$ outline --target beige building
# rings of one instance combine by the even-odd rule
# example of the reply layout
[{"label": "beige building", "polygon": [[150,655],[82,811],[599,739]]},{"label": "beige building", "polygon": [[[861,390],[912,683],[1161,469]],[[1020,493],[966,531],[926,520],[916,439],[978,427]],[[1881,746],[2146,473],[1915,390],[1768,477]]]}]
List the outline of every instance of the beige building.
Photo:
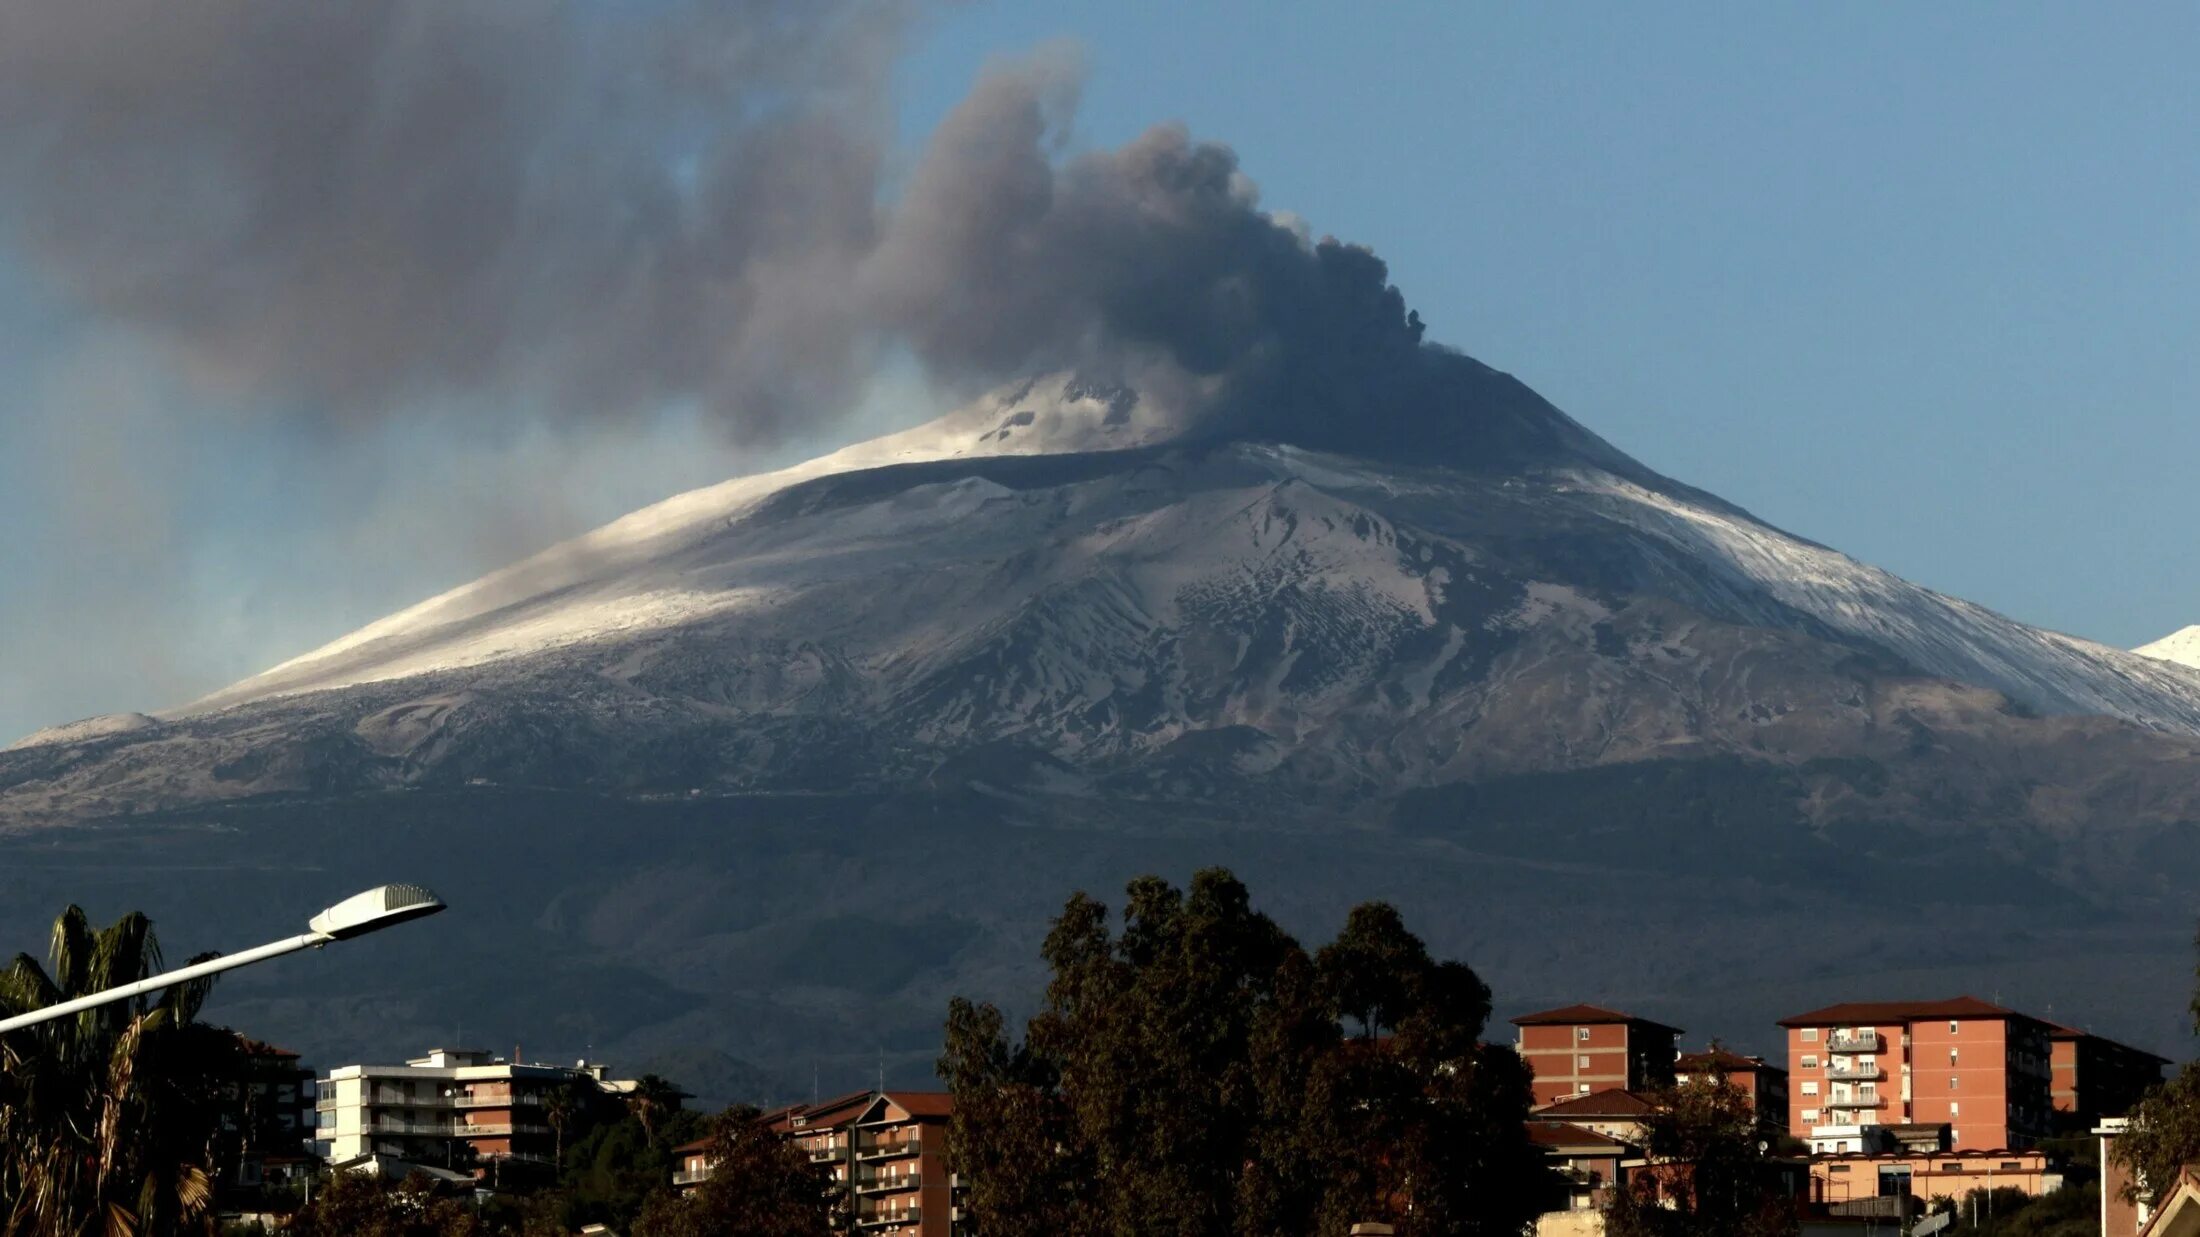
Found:
[{"label": "beige building", "polygon": [[607,1081],[603,1067],[583,1061],[569,1066],[515,1062],[480,1051],[438,1049],[400,1065],[351,1065],[334,1069],[318,1081],[318,1137],[328,1145],[330,1162],[338,1168],[380,1159],[467,1172],[494,1182],[512,1173],[553,1173],[559,1121],[577,1105],[615,1102],[635,1085],[630,1081]]}]

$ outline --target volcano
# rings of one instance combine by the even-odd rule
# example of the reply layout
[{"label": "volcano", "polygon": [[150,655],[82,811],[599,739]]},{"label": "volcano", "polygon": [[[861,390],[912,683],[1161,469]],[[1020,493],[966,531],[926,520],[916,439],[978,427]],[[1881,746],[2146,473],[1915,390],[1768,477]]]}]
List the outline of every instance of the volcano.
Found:
[{"label": "volcano", "polygon": [[[2180,888],[2200,870],[2200,670],[2029,626],[1868,566],[1641,466],[1502,372],[1431,347],[1420,380],[1328,418],[1228,403],[1196,414],[1134,388],[1061,373],[1004,388],[942,419],[787,469],[673,497],[173,711],[79,721],[31,735],[0,754],[0,849],[24,923],[59,870],[206,927],[257,922],[234,901],[250,881],[321,886],[363,863],[480,908],[465,950],[396,940],[437,982],[355,986],[335,1021],[316,995],[240,980],[231,1018],[332,1054],[428,1037],[453,1021],[669,1061],[737,1060],[766,1086],[872,1060],[921,1077],[945,993],[1028,996],[1043,918],[1071,889],[1224,861],[1309,933],[1364,897],[1390,896],[1518,1003],[1592,997],[1749,1043],[1777,1011],[1843,975],[1938,980],[2066,1010],[2104,1007],[2120,986],[2183,970]],[[2145,1042],[2176,1024],[2177,999],[2100,1009],[2107,1027]],[[174,864],[196,873],[174,891],[148,874]]]}]

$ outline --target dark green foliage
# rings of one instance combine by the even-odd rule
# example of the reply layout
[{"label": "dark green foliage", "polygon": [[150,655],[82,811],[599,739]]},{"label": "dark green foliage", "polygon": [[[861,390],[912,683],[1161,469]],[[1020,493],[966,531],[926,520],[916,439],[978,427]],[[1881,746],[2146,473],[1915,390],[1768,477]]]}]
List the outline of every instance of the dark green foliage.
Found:
[{"label": "dark green foliage", "polygon": [[495,1231],[466,1201],[417,1178],[394,1186],[365,1174],[339,1173],[316,1189],[314,1196],[284,1231],[287,1237],[477,1237]]},{"label": "dark green foliage", "polygon": [[1772,1150],[1748,1096],[1721,1075],[1709,1072],[1657,1092],[1657,1110],[1646,1123],[1645,1150],[1651,1163],[1613,1192],[1604,1214],[1609,1237],[1783,1237],[1798,1230],[1795,1197],[1767,1152]]},{"label": "dark green foliage", "polygon": [[845,1191],[793,1144],[762,1124],[756,1108],[743,1106],[722,1113],[713,1124],[710,1179],[683,1197],[661,1192],[650,1197],[632,1228],[633,1237],[825,1237],[846,1207]]},{"label": "dark green foliage", "polygon": [[2126,1192],[2133,1197],[2174,1182],[2183,1165],[2200,1161],[2200,1064],[2188,1063],[2171,1080],[2151,1090],[2130,1113],[2130,1129],[2114,1142],[2113,1156],[2133,1171],[2133,1182]]},{"label": "dark green foliage", "polygon": [[[203,1230],[224,1145],[222,1085],[240,1074],[241,1051],[235,1035],[193,1021],[211,986],[204,980],[88,1010],[0,1036],[0,1234],[34,1234],[121,1231],[149,1235]],[[146,916],[132,913],[106,929],[93,931],[81,909],[71,905],[53,926],[49,969],[22,954],[0,975],[0,1017],[27,1012],[145,978],[162,968],[159,945]]]},{"label": "dark green foliage", "polygon": [[1251,905],[1246,888],[1223,869],[1206,869],[1182,892],[1153,876],[1130,883],[1120,933],[1111,933],[1107,908],[1082,893],[1070,899],[1043,945],[1053,979],[1022,1043],[1010,1043],[999,1011],[959,999],[951,1004],[941,1072],[957,1098],[953,1153],[968,1185],[967,1208],[986,1237],[1163,1234],[1197,1237],[1286,1233],[1344,1234],[1357,1220],[1389,1220],[1405,1236],[1518,1233],[1535,1212],[1547,1175],[1521,1127],[1530,1101],[1526,1071],[1515,1053],[1479,1043],[1489,1012],[1489,991],[1465,965],[1435,962],[1389,906],[1357,907],[1338,940],[1313,957]]},{"label": "dark green foliage", "polygon": [[1975,1233],[1982,1237],[2100,1237],[2100,1194],[2096,1182],[2070,1186],[2036,1198],[2012,1188],[1974,1189],[1958,1200],[1948,1200],[1959,1220],[1951,1232],[1967,1237]]}]

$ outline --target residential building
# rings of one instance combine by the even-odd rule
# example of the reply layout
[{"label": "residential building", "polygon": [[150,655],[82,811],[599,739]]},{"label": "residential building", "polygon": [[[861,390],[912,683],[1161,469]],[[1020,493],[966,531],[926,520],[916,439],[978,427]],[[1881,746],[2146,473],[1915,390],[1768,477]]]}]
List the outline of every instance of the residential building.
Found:
[{"label": "residential building", "polygon": [[1970,1190],[2013,1188],[2036,1197],[2061,1187],[2061,1174],[2051,1171],[2044,1153],[2039,1151],[1976,1150],[1923,1153],[1845,1154],[1810,1158],[1811,1201],[1830,1204],[1852,1203],[1863,1199],[1916,1197],[1929,1204],[1936,1198],[1962,1199]]},{"label": "residential building", "polygon": [[1814,1154],[1855,1154],[1882,1151],[1893,1134],[1909,1135],[1946,1125],[1948,1150],[1959,1151],[2022,1150],[2051,1132],[2049,1025],[1993,1003],[1966,996],[1941,1001],[1851,1002],[1780,1019],[1787,1032],[1791,1088],[1789,1129],[1808,1141]]},{"label": "residential building", "polygon": [[1619,1011],[1579,1004],[1525,1015],[1511,1020],[1518,1029],[1517,1048],[1533,1072],[1533,1101],[1537,1105],[1611,1089],[1638,1091],[1671,1083],[1679,1029]]},{"label": "residential building", "polygon": [[1787,1069],[1767,1062],[1764,1058],[1739,1054],[1714,1045],[1704,1052],[1679,1054],[1674,1065],[1676,1081],[1686,1082],[1696,1077],[1710,1075],[1720,1076],[1747,1096],[1761,1124],[1780,1130],[1788,1129],[1790,1110],[1789,1077]]},{"label": "residential building", "polygon": [[583,1061],[567,1066],[509,1060],[482,1051],[438,1049],[398,1066],[352,1065],[331,1070],[319,1083],[320,1134],[336,1167],[373,1157],[472,1173],[496,1184],[516,1183],[553,1172],[560,1124],[577,1105],[614,1103],[635,1084],[606,1080],[604,1067]]},{"label": "residential building", "polygon": [[1543,1151],[1548,1161],[1566,1183],[1564,1205],[1553,1210],[1589,1211],[1602,1205],[1607,1190],[1624,1180],[1623,1165],[1641,1154],[1639,1148],[1589,1128],[1555,1120],[1531,1120],[1525,1124],[1529,1141]]},{"label": "residential building", "polygon": [[313,1142],[315,1120],[314,1075],[300,1064],[299,1054],[225,1031],[234,1037],[235,1053],[225,1060],[219,1085],[221,1134],[215,1148],[217,1208],[222,1214],[240,1214],[259,1206],[271,1192],[278,1198],[316,1165]]},{"label": "residential building", "polygon": [[2126,1115],[2147,1089],[2160,1083],[2169,1059],[2071,1027],[2054,1024],[2051,1028],[2051,1098],[2057,1125],[2067,1131],[2090,1131],[2105,1118]]},{"label": "residential building", "polygon": [[2126,1198],[2126,1191],[2134,1186],[2136,1175],[2130,1167],[2118,1161],[2115,1154],[2116,1143],[2128,1130],[2128,1117],[2105,1117],[2092,1132],[2098,1140],[2099,1187],[2101,1202],[2100,1220],[2103,1237],[2137,1237],[2152,1219],[2151,1200]]},{"label": "residential building", "polygon": [[1610,1089],[1583,1096],[1569,1097],[1531,1110],[1529,1121],[1573,1125],[1640,1148],[1646,1142],[1648,1121],[1658,1109],[1649,1097],[1639,1093],[1618,1089]]},{"label": "residential building", "polygon": [[[851,1193],[852,1227],[861,1234],[901,1234],[907,1237],[951,1237],[964,1231],[958,1198],[959,1184],[946,1169],[947,1132],[953,1104],[948,1093],[898,1091],[852,1093],[816,1104],[792,1106],[764,1114],[758,1119],[791,1142]],[[712,1170],[710,1139],[703,1139],[676,1149],[680,1164],[673,1183],[689,1190],[708,1180]]]}]

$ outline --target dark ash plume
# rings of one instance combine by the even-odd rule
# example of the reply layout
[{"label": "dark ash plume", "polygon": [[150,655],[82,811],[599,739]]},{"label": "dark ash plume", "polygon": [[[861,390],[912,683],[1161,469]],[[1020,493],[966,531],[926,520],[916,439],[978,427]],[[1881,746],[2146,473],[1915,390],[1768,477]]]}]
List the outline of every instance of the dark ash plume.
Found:
[{"label": "dark ash plume", "polygon": [[890,71],[918,0],[755,0],[549,7],[476,0],[254,4],[239,0],[35,0],[0,10],[0,211],[52,282],[96,313],[152,336],[234,401],[334,418],[487,403],[546,413],[606,415],[699,401],[741,441],[774,440],[800,421],[844,410],[883,346],[905,345],[950,389],[1065,369],[1154,396],[1207,433],[1251,433],[1317,445],[1457,432],[1463,403],[1491,404],[1496,376],[1434,347],[1370,250],[1306,235],[1264,211],[1231,150],[1162,125],[1119,149],[1062,158],[1077,90],[1073,65],[1049,55],[988,73],[934,136],[897,196],[885,194]]}]

